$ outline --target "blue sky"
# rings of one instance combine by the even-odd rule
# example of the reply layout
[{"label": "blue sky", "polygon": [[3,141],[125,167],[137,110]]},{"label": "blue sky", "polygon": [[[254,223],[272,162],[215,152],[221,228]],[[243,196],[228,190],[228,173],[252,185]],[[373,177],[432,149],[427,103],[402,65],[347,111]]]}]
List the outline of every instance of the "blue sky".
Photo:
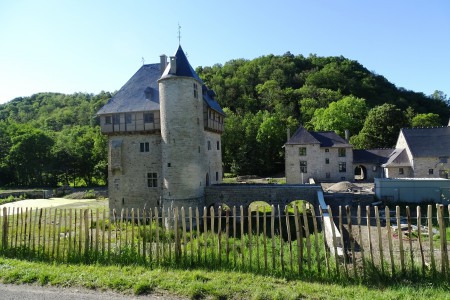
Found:
[{"label": "blue sky", "polygon": [[194,68],[198,66],[209,66],[238,58],[250,59],[269,54],[280,55],[288,51],[296,55],[342,56],[358,61],[368,69],[384,76],[396,86],[430,95],[436,90],[440,90],[450,96],[450,1],[379,0],[375,1],[350,0],[244,1],[237,0],[221,1],[160,1],[72,0],[0,0],[0,103],[39,92],[59,92],[66,93],[83,92],[94,93],[118,90],[137,70],[142,64],[142,57],[149,63],[159,62],[159,54],[173,55],[178,47],[178,22],[181,26],[181,44]]}]

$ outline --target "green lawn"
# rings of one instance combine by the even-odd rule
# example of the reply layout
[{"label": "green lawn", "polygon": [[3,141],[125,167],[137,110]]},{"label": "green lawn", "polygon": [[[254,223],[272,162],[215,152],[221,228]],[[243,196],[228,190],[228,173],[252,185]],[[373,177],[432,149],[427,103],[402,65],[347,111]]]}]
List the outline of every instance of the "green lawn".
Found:
[{"label": "green lawn", "polygon": [[166,269],[159,268],[153,269],[133,265],[127,266],[111,266],[91,265],[53,264],[5,258],[0,257],[0,280],[6,283],[48,285],[66,287],[82,287],[97,290],[111,290],[126,294],[143,294],[155,292],[163,292],[193,299],[343,299],[450,299],[450,285],[446,283],[418,283],[406,281],[402,282],[391,282],[384,285],[371,287],[362,285],[324,283],[285,279],[239,272],[209,271],[198,269],[188,270]]}]

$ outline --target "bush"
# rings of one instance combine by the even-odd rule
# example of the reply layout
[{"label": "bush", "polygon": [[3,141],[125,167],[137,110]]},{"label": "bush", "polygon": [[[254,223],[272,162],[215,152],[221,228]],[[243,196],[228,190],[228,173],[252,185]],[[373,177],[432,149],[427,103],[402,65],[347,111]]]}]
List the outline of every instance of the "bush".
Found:
[{"label": "bush", "polygon": [[94,190],[92,189],[88,191],[85,191],[84,195],[83,196],[84,199],[96,199],[96,194]]}]

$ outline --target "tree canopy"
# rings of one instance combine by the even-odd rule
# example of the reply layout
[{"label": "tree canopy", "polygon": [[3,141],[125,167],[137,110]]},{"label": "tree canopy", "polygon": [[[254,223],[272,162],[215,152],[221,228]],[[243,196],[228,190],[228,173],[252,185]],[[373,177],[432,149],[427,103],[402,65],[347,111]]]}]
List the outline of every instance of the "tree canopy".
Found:
[{"label": "tree canopy", "polygon": [[107,152],[106,137],[101,134],[95,114],[102,105],[111,97],[111,93],[102,92],[97,95],[79,93],[68,95],[53,93],[45,93],[35,94],[30,97],[18,98],[0,106],[0,186],[8,185],[15,186],[37,186],[80,185],[105,184],[107,173]]}]

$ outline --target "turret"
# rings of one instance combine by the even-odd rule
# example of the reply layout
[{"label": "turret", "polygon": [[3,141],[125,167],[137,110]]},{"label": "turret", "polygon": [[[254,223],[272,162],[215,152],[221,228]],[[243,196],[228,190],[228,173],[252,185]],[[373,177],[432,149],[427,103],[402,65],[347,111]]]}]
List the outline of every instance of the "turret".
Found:
[{"label": "turret", "polygon": [[204,174],[204,149],[205,141],[203,131],[203,101],[201,95],[198,91],[202,87],[202,82],[190,65],[181,47],[179,47],[175,56],[170,57],[170,61],[159,81],[161,124],[161,137],[163,190],[162,194],[163,206],[197,206],[203,203],[204,188],[206,179]]}]

